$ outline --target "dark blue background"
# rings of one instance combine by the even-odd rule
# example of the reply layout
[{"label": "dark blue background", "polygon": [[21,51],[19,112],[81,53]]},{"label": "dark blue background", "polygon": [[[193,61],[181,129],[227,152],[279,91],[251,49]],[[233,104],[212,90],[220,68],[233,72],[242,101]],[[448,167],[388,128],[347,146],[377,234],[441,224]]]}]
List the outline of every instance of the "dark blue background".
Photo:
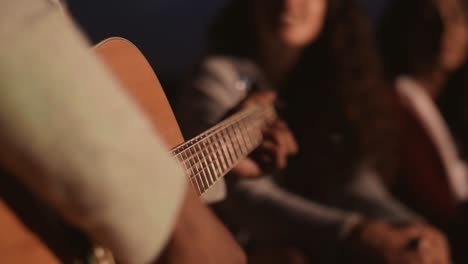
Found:
[{"label": "dark blue background", "polygon": [[[176,78],[196,61],[204,46],[204,37],[209,24],[217,13],[230,0],[206,0],[202,1],[190,0],[68,0],[70,9],[78,21],[94,42],[97,42],[111,36],[120,36],[129,39],[139,47],[153,66],[164,85],[172,79]],[[378,17],[388,0],[362,0],[374,20]]]}]

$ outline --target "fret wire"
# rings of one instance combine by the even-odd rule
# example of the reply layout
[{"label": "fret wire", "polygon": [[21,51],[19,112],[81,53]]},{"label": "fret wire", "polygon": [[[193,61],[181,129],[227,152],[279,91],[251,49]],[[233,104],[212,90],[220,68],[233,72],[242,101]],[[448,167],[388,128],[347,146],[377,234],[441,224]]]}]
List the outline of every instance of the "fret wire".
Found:
[{"label": "fret wire", "polygon": [[199,175],[201,171],[202,173],[202,171],[208,169],[206,168],[210,168],[208,167],[213,163],[207,163],[206,166],[201,166],[199,172],[198,173]]},{"label": "fret wire", "polygon": [[184,161],[183,158],[174,156],[173,158],[174,158],[177,163],[181,165],[184,170],[184,174],[188,176],[190,176],[190,174]]},{"label": "fret wire", "polygon": [[237,145],[239,146],[239,149],[242,156],[243,158],[247,153],[247,148],[245,146],[245,142],[242,140],[241,135],[236,125],[234,125],[236,124],[232,125],[232,129],[231,129],[234,134],[234,135],[236,138]]},{"label": "fret wire", "polygon": [[250,149],[254,147],[254,145],[250,137],[249,130],[250,132],[250,130],[245,123],[246,122],[249,120],[242,120],[238,123],[247,145],[247,148]]},{"label": "fret wire", "polygon": [[[240,125],[246,127],[246,121],[252,121],[252,127],[246,129],[249,141],[253,143],[251,138],[253,129],[253,134],[261,137],[261,133],[257,133],[254,128],[256,123],[261,123],[261,112],[255,111],[251,111],[241,116],[240,115],[225,122],[204,134],[205,137],[198,141],[204,142],[205,146],[209,145],[210,149],[206,149],[205,152],[212,161],[208,162],[200,158],[200,153],[201,149],[197,142],[186,149],[174,155],[182,159],[183,164],[187,172],[191,172],[191,179],[192,185],[197,187],[199,194],[203,193],[212,186],[206,182],[206,177],[207,171],[212,165],[211,169],[217,166],[219,173],[216,178],[222,177],[238,163],[239,158],[238,151],[245,152],[251,151],[254,145],[250,144],[250,148],[247,144],[247,141],[243,137],[244,149],[248,148],[247,151],[243,150],[240,141],[235,132],[233,125],[237,125],[237,127],[243,135]],[[234,132],[235,137],[232,136],[232,132]],[[210,140],[215,142],[205,142]],[[200,151],[196,151],[198,146]],[[180,150],[177,147],[175,151]],[[224,168],[220,166],[223,163]],[[221,158],[218,157],[221,153]],[[218,163],[213,163],[213,160]],[[203,157],[203,151],[201,155]]]},{"label": "fret wire", "polygon": [[180,163],[181,168],[184,170],[184,174],[189,177],[190,177],[191,174],[186,164],[182,158],[183,157],[174,157],[174,159],[179,165]]},{"label": "fret wire", "polygon": [[[197,169],[197,172],[195,172],[195,174],[202,168],[204,168],[202,160],[198,160],[200,161],[194,161],[193,166],[194,167]],[[195,152],[197,153],[193,153],[196,154],[193,158],[188,158],[193,161],[194,158],[199,158],[200,151]],[[212,153],[211,151],[207,151],[207,152],[210,156]],[[206,162],[206,164],[211,164],[211,161],[210,163]]]},{"label": "fret wire", "polygon": [[[191,161],[192,168],[192,172],[194,167],[197,170],[192,174],[195,174],[204,166],[199,158],[200,151],[194,152],[192,151],[194,150],[190,150],[192,157],[187,158],[187,160]],[[213,151],[207,150],[206,152],[210,155],[214,153]],[[196,162],[195,159],[198,159]]]},{"label": "fret wire", "polygon": [[218,174],[220,173],[219,162],[217,154],[213,148],[213,144],[210,140],[210,139],[205,142],[205,143],[206,150],[209,155],[210,162],[212,162],[210,169],[211,168],[213,172],[214,181],[216,181],[218,178]]},{"label": "fret wire", "polygon": [[[186,144],[193,143],[198,139],[209,134],[213,134],[215,131],[222,130],[227,127],[234,123],[238,122],[240,120],[249,116],[261,116],[258,118],[263,118],[261,114],[265,111],[255,111],[259,108],[253,108],[251,109],[245,110],[221,122],[217,125],[209,129],[205,132],[191,140],[172,150],[171,152],[177,152],[180,148],[185,146]],[[194,143],[193,145],[187,148],[188,149],[193,148]],[[179,155],[180,153],[176,154],[174,155]]]},{"label": "fret wire", "polygon": [[[209,139],[205,142],[205,146],[210,152],[210,161],[212,162],[214,161],[212,168],[214,172],[214,180],[216,181],[218,178],[218,174],[222,173],[221,172],[219,160],[220,159],[217,154],[213,147],[214,143],[209,140],[211,139]],[[215,155],[215,157],[211,157],[211,153]]]},{"label": "fret wire", "polygon": [[[200,162],[195,162],[195,164],[193,162],[193,158],[199,158],[195,155],[193,154],[198,154],[199,152],[200,151],[194,152],[193,153],[193,149],[190,149],[191,154],[192,158],[189,157],[188,159],[192,162],[190,162],[193,168],[194,167],[198,167],[193,165],[200,165],[198,163]],[[228,144],[224,142],[223,141],[223,147],[227,144],[228,145],[232,145],[233,147],[234,143],[232,142]],[[257,132],[257,139],[259,134],[261,137],[261,133],[257,131],[259,130],[257,129],[256,128]],[[256,130],[251,128],[251,129],[248,130]],[[221,149],[225,150],[225,148],[223,148]],[[236,150],[238,149],[236,146]],[[219,136],[218,134],[217,136]]]},{"label": "fret wire", "polygon": [[[239,163],[237,162],[234,163],[225,170],[220,175],[219,177],[221,177],[225,175],[233,168]],[[194,178],[198,179],[203,176],[199,173],[195,175],[194,174]],[[207,189],[211,187],[212,186],[208,186],[208,188],[203,190],[201,193],[204,193]]]},{"label": "fret wire", "polygon": [[[197,187],[196,190],[199,191],[197,192],[201,194],[202,192],[202,190],[199,185],[198,182],[197,183],[195,179],[196,187]],[[192,176],[194,173],[193,169],[191,167],[190,170],[192,174],[190,175],[190,179],[193,185]],[[184,165],[187,169],[186,163],[187,162],[184,162]],[[181,155],[182,159],[184,155]],[[186,156],[186,153],[182,153],[185,154]]]},{"label": "fret wire", "polygon": [[[239,160],[236,161],[232,164],[224,171],[223,172],[219,177],[223,177],[225,175],[233,168],[239,163]],[[200,174],[201,172],[196,175],[194,175],[194,178],[199,179],[200,177],[204,177]],[[208,189],[212,186],[207,186],[209,187],[205,189],[200,193],[202,194]]]},{"label": "fret wire", "polygon": [[207,168],[208,165],[211,165],[211,163],[207,163],[206,166],[200,166],[200,167],[197,173],[195,173],[199,175],[200,173],[201,171],[202,173],[202,170]]},{"label": "fret wire", "polygon": [[207,185],[208,187],[207,181],[206,183],[206,176],[203,171],[203,167],[204,167],[200,152],[197,148],[198,144],[194,144],[192,149],[193,153],[192,155],[193,159],[195,162],[195,166],[197,170],[198,174],[199,173],[201,172],[204,176],[205,178],[202,178],[202,181],[204,185],[205,190]]},{"label": "fret wire", "polygon": [[[226,138],[226,134],[229,135],[233,136],[232,135],[228,129],[227,131],[227,126],[224,130],[218,131],[215,133],[213,132],[214,135],[219,136],[218,134],[220,134],[224,136],[224,140]],[[257,122],[255,122],[256,124],[259,120],[252,114],[251,115],[245,116],[244,119],[248,118],[252,119],[253,117]],[[185,151],[189,150],[191,154],[192,157],[194,153],[193,150],[193,146],[192,146],[187,149],[183,151]],[[203,141],[207,139],[211,139],[213,135],[209,135],[202,139],[201,141]],[[234,157],[232,154],[233,149],[231,148],[230,148],[228,153]],[[230,140],[230,143],[227,145],[234,144],[233,140]],[[234,142],[239,144],[239,142],[238,141]],[[239,154],[235,151],[234,152],[235,154]],[[194,165],[191,161],[191,165],[193,166]],[[178,155],[182,154],[180,153],[176,154]],[[236,150],[238,149],[236,146]],[[256,113],[257,115],[259,114],[257,113]],[[197,153],[196,150],[195,153]],[[231,159],[233,158],[231,157],[230,157]]]},{"label": "fret wire", "polygon": [[237,156],[235,156],[234,148],[234,144],[229,136],[229,132],[227,130],[223,130],[222,132],[221,130],[221,135],[223,135],[224,141],[228,143],[226,143],[227,150],[228,148],[229,155],[231,158],[231,163],[236,163],[237,159]]},{"label": "fret wire", "polygon": [[219,160],[218,163],[220,168],[220,172],[218,176],[223,173],[224,170],[226,170],[227,166],[225,162],[225,158],[222,151],[221,147],[219,146],[218,137],[215,136],[213,142],[213,143],[211,146],[214,151],[216,151],[216,154]]},{"label": "fret wire", "polygon": [[[205,189],[209,189],[208,188],[211,184],[211,177],[209,174],[209,170],[208,173],[204,170],[207,166],[206,158],[205,157],[201,148],[200,149],[200,145],[196,144],[195,146],[195,150],[199,153],[198,154],[200,161],[202,171],[205,178]],[[197,149],[198,146],[198,151]]]},{"label": "fret wire", "polygon": [[194,154],[193,149],[187,149],[187,150],[183,152],[186,152],[188,151],[188,155],[187,153],[184,154],[186,155],[190,165],[190,169],[192,170],[193,174],[199,173],[198,172],[198,160],[195,159],[197,158]]},{"label": "fret wire", "polygon": [[240,123],[236,123],[232,126],[236,136],[236,137],[241,148],[241,152],[244,156],[245,155],[249,152],[248,151],[246,147],[246,143],[243,137],[242,136],[242,132],[240,130],[238,124]]},{"label": "fret wire", "polygon": [[232,164],[228,151],[228,149],[224,142],[223,138],[221,134],[217,134],[219,141],[218,141],[221,147],[222,153],[223,151],[223,156],[225,160],[226,165],[228,165],[225,167],[230,167],[231,163]]},{"label": "fret wire", "polygon": [[175,161],[179,164],[181,164],[182,168],[186,169],[185,170],[185,175],[189,177],[190,184],[191,184],[193,189],[196,191],[197,195],[200,195],[201,193],[200,189],[199,188],[197,183],[196,185],[196,180],[191,177],[191,174],[187,167],[187,165],[185,161],[184,163],[182,156],[178,156],[180,157],[174,157]]},{"label": "fret wire", "polygon": [[236,150],[240,150],[240,153],[236,151],[235,150],[236,157],[239,161],[242,158],[243,154],[239,143],[235,133],[232,127],[229,127],[229,133],[232,138],[232,143],[236,145],[235,148]]},{"label": "fret wire", "polygon": [[[203,171],[207,169],[207,167],[203,167],[197,174],[192,177],[198,180],[199,181],[203,181],[200,179],[203,179]],[[218,176],[221,177],[225,175],[234,167],[238,164],[238,161],[237,161],[234,163],[225,170]],[[213,185],[210,185],[206,187],[208,188],[203,189],[203,192],[202,190],[201,194],[203,193]]]},{"label": "fret wire", "polygon": [[246,131],[247,138],[250,143],[250,149],[254,149],[254,148],[258,147],[259,143],[257,140],[256,136],[256,132],[261,130],[253,124],[249,125],[243,124],[244,127]]},{"label": "fret wire", "polygon": [[[233,124],[238,122],[238,121],[243,119],[249,116],[256,115],[260,114],[259,113],[258,108],[254,108],[246,110],[245,110],[223,121],[219,124],[213,128],[208,130],[206,133],[209,134],[217,130],[221,130],[232,125]],[[262,112],[264,111],[259,111]]]},{"label": "fret wire", "polygon": [[[216,135],[218,138],[219,139],[214,142],[219,142],[223,146],[227,145],[230,146],[235,147],[235,148],[235,150],[242,150],[238,148],[240,147],[236,147],[235,146],[237,142],[232,142],[232,139],[231,142],[227,144],[224,136],[224,141],[222,138],[220,141],[220,136],[223,135],[225,136],[226,134],[228,132],[222,131],[226,133],[220,133],[217,135]],[[231,155],[233,155],[232,153],[236,152],[238,151],[234,151],[234,149],[233,149],[230,151]],[[225,151],[226,150],[222,147],[220,149]],[[228,157],[229,157],[229,155],[225,155]],[[193,156],[195,153],[192,153]],[[229,163],[229,160],[226,161]],[[230,160],[233,161],[234,159]],[[236,157],[234,156],[233,156],[234,158]],[[248,129],[251,130],[253,129]],[[259,134],[258,132],[257,135]],[[195,152],[197,153],[199,152]],[[210,151],[209,153],[211,153]],[[232,136],[232,133],[231,134]]]},{"label": "fret wire", "polygon": [[[199,196],[203,193],[203,189],[202,191],[198,186],[198,183],[196,177],[192,177],[194,178],[190,178],[189,180],[191,183],[194,189],[198,196]],[[194,187],[197,186],[196,188]]]},{"label": "fret wire", "polygon": [[[211,139],[219,140],[220,136],[217,134],[224,131],[217,131],[216,134],[214,130],[213,132],[213,135],[206,136],[208,140]],[[183,151],[187,152],[188,149],[190,152],[190,156],[193,156],[193,146],[192,146],[187,149]],[[194,163],[197,163],[192,160],[189,160],[191,170],[193,166],[194,168]],[[247,118],[252,119],[253,117],[252,115],[248,115],[243,118],[245,119]],[[221,144],[223,145],[222,151],[225,152],[226,148],[225,149],[225,144]],[[194,157],[189,157],[189,159],[194,159]],[[177,156],[180,156],[181,152],[180,154],[179,152]],[[231,140],[230,144],[234,143]],[[224,133],[220,133],[223,135],[224,137]],[[223,156],[223,158],[227,158],[225,157]],[[205,139],[201,140],[204,141]]]},{"label": "fret wire", "polygon": [[[193,175],[198,175],[200,173],[199,166],[199,161],[195,159],[198,159],[198,156],[193,155],[193,153],[191,153],[195,150],[191,149],[188,151],[190,152],[192,157],[193,157],[192,160],[194,163],[192,167],[193,168],[195,168],[195,174]],[[206,190],[204,186],[204,184],[203,180],[198,177],[197,176],[197,181],[200,186],[200,188],[202,191],[202,193]]]},{"label": "fret wire", "polygon": [[213,165],[213,160],[210,153],[207,151],[206,144],[209,141],[207,140],[203,142],[202,142],[204,146],[200,146],[202,152],[205,156],[205,162],[207,165],[208,171],[210,175],[208,175],[212,178],[209,180],[211,180],[210,184],[213,184],[216,180],[216,172],[212,167],[211,165]]},{"label": "fret wire", "polygon": [[230,128],[231,131],[234,136],[234,138],[238,147],[238,148],[240,151],[240,155],[243,156],[244,156],[244,152],[242,146],[242,145],[238,136],[237,130],[235,126],[233,124]]},{"label": "fret wire", "polygon": [[230,147],[229,148],[230,143],[226,140],[224,133],[224,130],[221,130],[216,136],[218,137],[218,141],[224,154],[224,156],[226,160],[227,167],[231,167],[230,166],[234,161],[232,157],[231,158]]},{"label": "fret wire", "polygon": [[224,154],[224,156],[226,160],[227,167],[230,167],[233,162],[230,155],[229,150],[229,149],[226,142],[225,142],[223,134],[221,132],[217,134],[218,140],[219,138],[220,145]]}]

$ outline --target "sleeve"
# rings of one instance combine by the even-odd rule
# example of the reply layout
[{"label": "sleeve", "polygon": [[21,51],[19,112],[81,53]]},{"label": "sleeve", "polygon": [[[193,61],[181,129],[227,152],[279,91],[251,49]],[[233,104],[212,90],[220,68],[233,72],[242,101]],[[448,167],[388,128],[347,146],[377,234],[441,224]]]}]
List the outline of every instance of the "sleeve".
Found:
[{"label": "sleeve", "polygon": [[[206,60],[202,65],[200,71],[179,96],[175,104],[174,111],[185,138],[191,138],[213,126],[219,122],[232,109],[236,106],[243,100],[247,93],[246,89],[238,89],[240,78],[238,67],[235,62],[227,58],[221,57],[214,57]],[[202,198],[208,203],[212,203],[220,201],[224,199],[226,195],[226,189],[224,179],[220,179],[219,181],[203,194]]]},{"label": "sleeve", "polygon": [[15,171],[21,181],[62,215],[67,220],[82,230],[96,242],[111,249],[121,263],[147,263],[158,255],[168,239],[186,189],[186,180],[182,172],[168,154],[143,115],[124,94],[123,90],[91,53],[89,46],[73,25],[65,19],[59,9],[48,0],[11,0],[2,2],[0,12],[0,157],[3,164]]},{"label": "sleeve", "polygon": [[271,177],[263,177],[258,179],[239,181],[228,184],[228,196],[225,203],[218,207],[221,213],[225,217],[241,230],[245,229],[254,241],[276,242],[280,243],[286,241],[306,250],[315,257],[324,262],[334,261],[342,241],[346,239],[351,230],[361,221],[361,216],[353,211],[343,210],[306,199],[288,191],[275,183]]},{"label": "sleeve", "polygon": [[343,197],[341,197],[341,207],[361,212],[370,218],[379,219],[390,223],[401,224],[407,223],[422,218],[405,206],[393,196],[386,188],[380,177],[374,169],[366,165],[362,165],[358,170],[356,176],[345,188]]},{"label": "sleeve", "polygon": [[187,138],[193,137],[219,122],[226,114],[240,103],[244,99],[247,94],[247,89],[239,84],[241,76],[239,67],[236,62],[229,58],[219,57],[215,57],[205,60],[196,76],[185,88],[179,98],[175,105],[175,109],[182,131]]}]

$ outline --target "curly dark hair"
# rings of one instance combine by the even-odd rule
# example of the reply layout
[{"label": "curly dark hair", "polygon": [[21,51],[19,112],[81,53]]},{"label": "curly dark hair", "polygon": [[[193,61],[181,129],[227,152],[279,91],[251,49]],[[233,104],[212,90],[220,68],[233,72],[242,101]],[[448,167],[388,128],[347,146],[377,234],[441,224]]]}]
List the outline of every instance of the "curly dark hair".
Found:
[{"label": "curly dark hair", "polygon": [[[328,0],[328,6],[322,31],[317,39],[307,48],[300,61],[288,78],[281,86],[280,96],[286,103],[287,107],[283,115],[290,125],[301,148],[299,155],[290,162],[286,185],[303,194],[310,194],[311,186],[317,186],[313,193],[322,197],[343,184],[353,173],[357,165],[366,160],[380,169],[382,173],[390,173],[392,166],[382,166],[390,164],[393,156],[392,140],[396,138],[393,128],[392,106],[394,99],[382,76],[382,68],[375,48],[369,20],[355,0]],[[212,29],[212,54],[249,58],[255,61],[258,54],[254,29],[254,19],[247,0],[236,0],[219,18]],[[324,176],[311,177],[312,173]],[[301,181],[296,181],[295,177],[301,177]],[[304,185],[304,180],[310,183]]]},{"label": "curly dark hair", "polygon": [[[385,67],[386,76],[391,82],[400,75],[406,75],[413,76],[419,74],[430,73],[439,64],[444,31],[444,22],[442,18],[436,0],[394,0],[385,13],[381,20],[377,31],[378,45]],[[437,97],[436,102],[460,148],[462,156],[467,157],[468,145],[468,111],[466,106],[468,102],[468,65],[464,64],[459,70],[449,75],[441,90],[441,94]],[[466,15],[468,0],[460,1],[464,6]]]}]

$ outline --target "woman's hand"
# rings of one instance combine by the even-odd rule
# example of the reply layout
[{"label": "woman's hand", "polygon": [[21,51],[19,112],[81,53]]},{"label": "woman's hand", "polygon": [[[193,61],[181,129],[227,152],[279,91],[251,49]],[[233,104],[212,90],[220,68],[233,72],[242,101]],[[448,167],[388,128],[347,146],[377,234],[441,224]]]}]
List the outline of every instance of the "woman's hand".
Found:
[{"label": "woman's hand", "polygon": [[[292,133],[286,123],[275,115],[271,115],[273,118],[263,130],[263,141],[259,147],[248,157],[240,161],[238,165],[230,173],[240,178],[246,178],[259,177],[265,173],[269,173],[285,169],[287,165],[288,157],[295,155],[298,151],[298,146]],[[261,105],[272,106],[276,98],[275,94],[271,92],[261,92],[250,95],[244,102],[241,107],[248,107],[254,104]]]},{"label": "woman's hand", "polygon": [[359,227],[359,231],[348,241],[348,249],[353,258],[356,263],[368,263],[372,264],[376,263],[391,264],[451,264],[450,253],[448,242],[444,235],[435,228],[423,223],[416,223],[401,227],[393,226],[382,222],[374,221],[369,221]]}]

